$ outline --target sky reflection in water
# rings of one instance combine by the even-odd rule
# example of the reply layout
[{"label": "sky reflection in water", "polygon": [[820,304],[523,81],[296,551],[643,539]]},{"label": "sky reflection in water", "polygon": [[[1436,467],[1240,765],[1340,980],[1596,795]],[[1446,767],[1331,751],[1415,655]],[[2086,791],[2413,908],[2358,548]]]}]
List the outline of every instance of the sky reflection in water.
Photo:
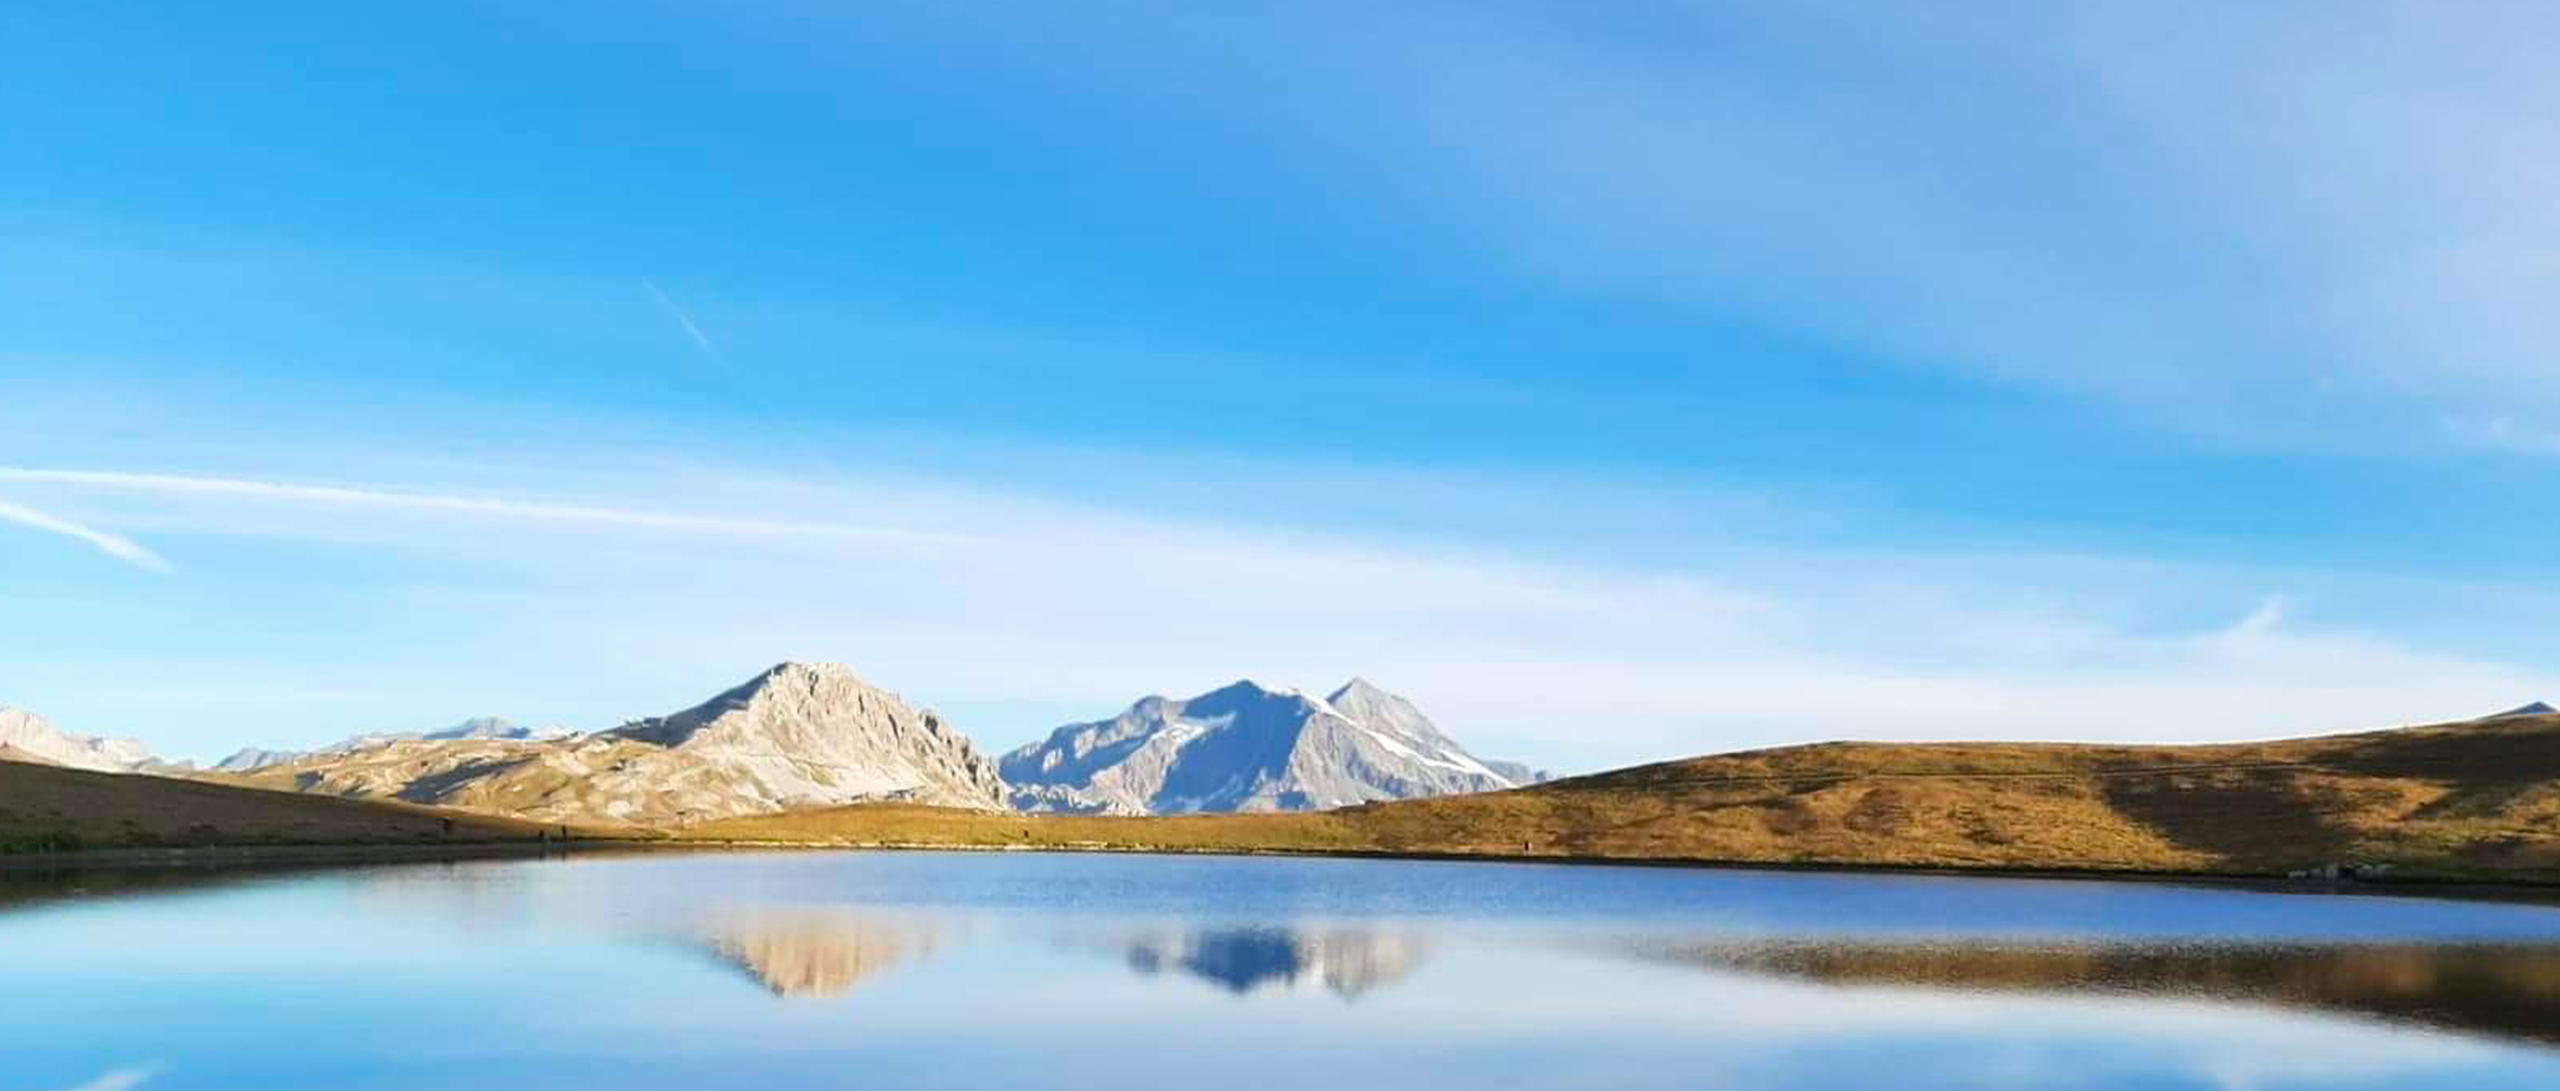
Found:
[{"label": "sky reflection in water", "polygon": [[0,881],[0,1091],[122,1086],[303,1088],[864,1086],[1197,1088],[1678,1087],[2354,1088],[2560,1086],[2560,910],[2531,905],[2271,894],[2166,885],[1365,861],[940,854],[726,854],[412,866],[300,874],[22,877]]}]

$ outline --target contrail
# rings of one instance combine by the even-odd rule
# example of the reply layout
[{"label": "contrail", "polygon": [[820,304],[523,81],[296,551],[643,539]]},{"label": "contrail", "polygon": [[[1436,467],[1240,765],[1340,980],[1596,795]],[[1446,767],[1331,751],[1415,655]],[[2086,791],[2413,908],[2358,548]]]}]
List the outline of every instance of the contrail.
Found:
[{"label": "contrail", "polygon": [[77,538],[114,557],[150,571],[166,574],[174,570],[166,560],[130,539],[39,511],[0,500],[0,520]]},{"label": "contrail", "polygon": [[684,331],[706,355],[724,368],[728,366],[726,360],[705,334],[673,300],[653,280],[645,279],[643,281],[659,305]]},{"label": "contrail", "polygon": [[[233,497],[341,506],[417,510],[726,535],[882,540],[922,544],[954,544],[971,540],[967,535],[890,526],[701,515],[593,505],[556,503],[492,497],[186,475],[0,466],[0,480],[185,495]],[[29,517],[17,520],[82,537],[117,555],[149,566],[161,563],[130,542],[23,509],[13,509]],[[128,549],[148,562],[119,551]]]},{"label": "contrail", "polygon": [[[650,278],[641,278],[658,304],[723,372],[735,372],[726,358],[674,300]],[[773,434],[794,446],[813,466],[824,465],[828,462],[818,448],[796,430],[776,420]]]}]

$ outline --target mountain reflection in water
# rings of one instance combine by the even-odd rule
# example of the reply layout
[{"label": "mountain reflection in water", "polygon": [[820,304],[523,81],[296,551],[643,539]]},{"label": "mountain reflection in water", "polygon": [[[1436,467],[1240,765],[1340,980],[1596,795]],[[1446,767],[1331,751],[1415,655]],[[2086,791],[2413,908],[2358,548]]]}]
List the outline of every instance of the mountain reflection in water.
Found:
[{"label": "mountain reflection in water", "polygon": [[[1123,951],[1127,965],[1145,975],[1180,973],[1204,979],[1238,995],[1316,985],[1348,1000],[1404,979],[1419,965],[1428,948],[1421,934],[1407,929],[1336,925],[1319,927],[1228,927],[1148,931],[1107,942]],[[1103,945],[1088,941],[1069,941],[1070,946],[1087,947]]]},{"label": "mountain reflection in water", "polygon": [[1187,1091],[1212,1082],[1278,1091],[1390,1088],[1778,1089],[2416,1091],[2560,1087],[2560,912],[2542,903],[2276,894],[2222,886],[1299,858],[733,851],[253,872],[61,873],[0,879],[0,1088],[83,1087],[117,1066],[158,1065],[152,1084],[328,1091],[349,1087],[531,1089],[876,1086],[947,1090],[1057,1087],[1061,1073],[1102,1072],[1122,1091]]},{"label": "mountain reflection in water", "polygon": [[1841,986],[1890,986],[1963,991],[2101,994],[2201,999],[2367,1016],[2433,1028],[2560,1046],[2560,945],[2207,944],[2054,946],[1962,943],[1918,944],[1829,940],[1796,943],[1637,943],[1633,948],[1650,959]]},{"label": "mountain reflection in water", "polygon": [[754,977],[780,998],[829,998],[845,995],[864,980],[901,963],[930,954],[938,944],[936,932],[922,923],[827,909],[739,911],[722,916],[705,929],[704,943],[716,957]]},{"label": "mountain reflection in water", "polygon": [[[1427,947],[1421,936],[1413,931],[1341,925],[1316,928],[1250,926],[1072,934],[1057,939],[1062,949],[1119,952],[1130,968],[1149,977],[1178,972],[1206,980],[1238,995],[1316,985],[1348,1000],[1403,979],[1417,966]],[[781,998],[839,998],[878,973],[933,953],[942,944],[943,934],[923,920],[821,907],[736,909],[716,917],[699,931],[700,944],[720,961],[749,975]]]}]

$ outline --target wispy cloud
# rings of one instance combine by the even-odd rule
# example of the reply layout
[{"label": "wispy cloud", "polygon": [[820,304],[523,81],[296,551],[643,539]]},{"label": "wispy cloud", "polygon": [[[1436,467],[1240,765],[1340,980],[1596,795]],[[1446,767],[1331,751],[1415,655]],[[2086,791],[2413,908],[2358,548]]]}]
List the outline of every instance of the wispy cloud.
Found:
[{"label": "wispy cloud", "polygon": [[[957,534],[901,526],[708,515],[614,506],[530,501],[510,498],[206,476],[0,466],[0,481],[361,508],[396,509],[463,515],[741,536],[858,539],[926,544],[954,542]],[[0,504],[0,516],[83,538],[120,557],[165,571],[167,564],[128,540],[22,508]]]},{"label": "wispy cloud", "polygon": [[[1413,204],[1487,250],[1478,269],[1765,321],[1904,364],[2107,401],[2237,440],[2285,444],[2437,443],[2432,416],[2510,411],[2535,420],[2560,412],[2560,329],[2543,289],[2560,270],[2560,148],[2546,120],[2560,77],[2534,47],[2560,28],[2548,4],[2484,4],[2459,21],[2392,4],[2340,4],[2329,19],[2305,19],[2265,6],[2221,6],[2173,24],[2150,6],[1992,5],[1959,19],[1821,3],[1788,6],[1660,5],[1598,21],[1536,5],[1400,5],[1345,42],[1321,12],[1284,5],[1243,35],[1227,19],[1164,17],[1141,29],[1063,16],[1017,28],[1020,63],[1094,55],[1266,122],[1264,141],[1319,134],[1345,190]],[[1282,84],[1256,78],[1276,51],[1324,76]],[[1087,50],[1059,53],[1053,41],[1081,33]]]},{"label": "wispy cloud", "polygon": [[643,280],[646,286],[662,310],[672,318],[698,347],[717,364],[727,368],[727,361],[708,337],[681,307],[662,289],[652,280]]},{"label": "wispy cloud", "polygon": [[69,1088],[63,1091],[128,1091],[142,1084],[157,1074],[157,1068],[137,1066],[113,1069],[88,1082]]},{"label": "wispy cloud", "polygon": [[[1104,715],[1144,692],[1193,693],[1244,674],[1317,689],[1361,673],[1407,693],[1484,752],[1573,769],[1827,736],[2199,740],[2460,718],[2560,692],[2560,675],[2484,650],[2381,635],[2321,607],[2414,592],[2266,574],[2094,559],[1896,554],[1689,557],[1650,565],[1543,556],[1481,543],[1328,532],[1291,519],[1205,520],[922,484],[694,469],[581,479],[585,497],[651,496],[647,507],[190,475],[0,467],[0,481],[70,493],[122,491],[137,517],[297,544],[298,584],[374,579],[382,558],[431,557],[437,577],[364,597],[331,626],[438,634],[455,656],[449,689],[472,697],[453,717],[495,708],[579,724],[665,711],[778,657],[839,658],[943,710],[991,747],[1025,740],[1065,720]],[[328,685],[381,692],[326,704],[239,698],[214,719],[297,725],[287,743],[345,734],[348,723],[418,720],[410,667],[332,663]],[[312,684],[291,657],[158,671],[166,687]],[[129,702],[94,715],[139,722],[163,713]],[[470,649],[500,638],[525,653],[499,662]],[[360,570],[335,569],[332,552],[364,557]],[[793,518],[686,515],[720,509]],[[490,533],[496,520],[522,520],[521,533]],[[274,610],[241,589],[241,610]]]},{"label": "wispy cloud", "polygon": [[162,557],[128,538],[30,508],[0,500],[0,521],[7,522],[68,536],[86,542],[109,555],[147,570],[166,574],[174,568]]}]

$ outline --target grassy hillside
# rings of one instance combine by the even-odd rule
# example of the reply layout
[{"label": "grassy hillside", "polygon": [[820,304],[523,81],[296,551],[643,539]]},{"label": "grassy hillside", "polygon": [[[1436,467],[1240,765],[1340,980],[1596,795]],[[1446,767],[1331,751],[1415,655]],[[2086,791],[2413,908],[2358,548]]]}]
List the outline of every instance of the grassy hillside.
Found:
[{"label": "grassy hillside", "polygon": [[1362,806],[1329,813],[1132,819],[977,815],[910,807],[856,807],[719,821],[679,832],[678,837],[823,842],[1381,852],[1813,864],[2274,873],[2336,861],[2390,863],[2415,876],[2560,878],[2560,715],[2265,743],[2150,747],[2049,744],[1819,744],[1661,763],[1508,792]]},{"label": "grassy hillside", "polygon": [[[1322,813],[1127,818],[997,814],[905,805],[867,805],[723,820],[668,831],[580,828],[580,837],[893,845],[1426,854],[1787,864],[2274,874],[2331,862],[2390,863],[2410,877],[2560,880],[2560,716],[2539,716],[2277,742],[2206,746],[1828,743],[1661,763],[1506,792],[1360,806]],[[0,762],[0,844],[13,849],[208,844],[382,844],[529,837],[539,826],[507,818],[188,781]]]},{"label": "grassy hillside", "polygon": [[410,844],[425,842],[533,839],[542,827],[516,819],[433,810],[429,808],[273,792],[157,776],[99,773],[31,762],[0,760],[0,852],[66,851],[75,849],[205,845]]}]

